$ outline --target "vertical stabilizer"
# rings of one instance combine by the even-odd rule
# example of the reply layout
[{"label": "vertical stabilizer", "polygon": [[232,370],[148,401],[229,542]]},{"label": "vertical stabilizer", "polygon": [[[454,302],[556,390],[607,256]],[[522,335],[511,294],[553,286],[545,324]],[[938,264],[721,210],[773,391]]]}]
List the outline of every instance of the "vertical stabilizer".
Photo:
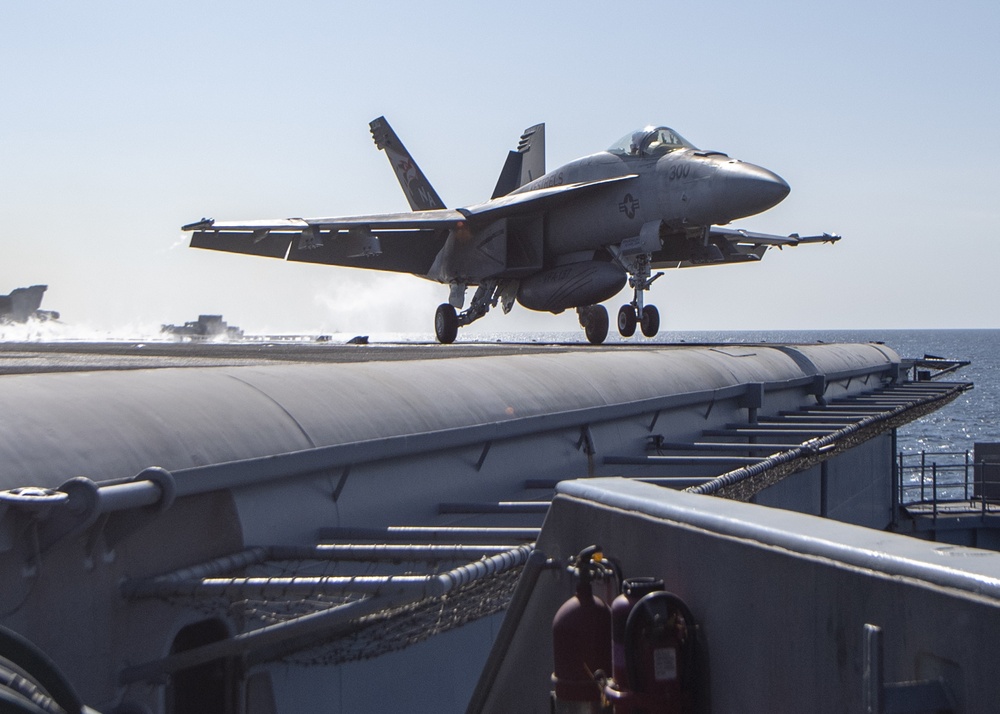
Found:
[{"label": "vertical stabilizer", "polygon": [[545,124],[541,123],[526,129],[520,139],[517,150],[522,156],[520,186],[539,178],[546,173],[545,163]]},{"label": "vertical stabilizer", "polygon": [[516,151],[510,151],[506,160],[491,198],[495,199],[509,194],[520,186],[522,159],[523,155]]},{"label": "vertical stabilizer", "polygon": [[380,117],[370,122],[371,133],[377,148],[385,151],[412,210],[417,211],[441,209],[446,207],[403,145],[394,131],[384,117]]},{"label": "vertical stabilizer", "polygon": [[516,151],[510,151],[495,188],[492,198],[497,198],[508,194],[520,187],[544,175],[545,167],[544,122],[528,128],[522,134]]}]

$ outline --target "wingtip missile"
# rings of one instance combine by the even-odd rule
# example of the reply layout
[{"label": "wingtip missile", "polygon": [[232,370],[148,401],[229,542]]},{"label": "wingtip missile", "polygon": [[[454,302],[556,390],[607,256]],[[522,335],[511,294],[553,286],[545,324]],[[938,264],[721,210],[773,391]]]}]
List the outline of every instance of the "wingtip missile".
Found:
[{"label": "wingtip missile", "polygon": [[824,232],[822,235],[802,237],[800,237],[795,234],[791,235],[796,239],[796,244],[817,243],[828,243],[832,244],[842,239],[842,236],[838,234],[833,234]]},{"label": "wingtip missile", "polygon": [[214,218],[208,218],[204,217],[198,221],[182,226],[181,231],[187,231],[210,230],[214,224]]}]

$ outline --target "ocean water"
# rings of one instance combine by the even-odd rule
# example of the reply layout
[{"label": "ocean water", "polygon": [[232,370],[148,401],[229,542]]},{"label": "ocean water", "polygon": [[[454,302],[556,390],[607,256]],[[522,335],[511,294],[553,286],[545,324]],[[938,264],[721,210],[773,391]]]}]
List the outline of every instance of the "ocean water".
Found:
[{"label": "ocean water", "polygon": [[905,454],[972,451],[976,442],[1000,442],[1000,330],[984,330],[957,329],[953,330],[871,330],[849,331],[715,332],[667,333],[664,337],[687,341],[812,343],[821,342],[883,342],[905,359],[927,355],[970,361],[969,365],[945,377],[942,381],[973,382],[974,388],[940,410],[904,426],[898,431],[898,448]]}]

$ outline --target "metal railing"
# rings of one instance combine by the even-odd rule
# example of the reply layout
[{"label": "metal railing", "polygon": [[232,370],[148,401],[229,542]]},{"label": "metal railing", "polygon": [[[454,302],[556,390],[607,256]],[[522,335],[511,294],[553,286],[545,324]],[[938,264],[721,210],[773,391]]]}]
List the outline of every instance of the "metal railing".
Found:
[{"label": "metal railing", "polygon": [[897,459],[897,483],[899,503],[903,506],[932,505],[963,503],[973,504],[985,511],[988,504],[1000,504],[1000,465],[974,460],[973,453],[967,450],[959,452],[939,452],[899,453]]}]

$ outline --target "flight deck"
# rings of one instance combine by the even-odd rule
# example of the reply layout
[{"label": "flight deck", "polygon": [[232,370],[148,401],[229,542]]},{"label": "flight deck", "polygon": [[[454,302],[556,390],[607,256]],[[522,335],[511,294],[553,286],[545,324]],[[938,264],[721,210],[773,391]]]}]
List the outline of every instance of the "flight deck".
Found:
[{"label": "flight deck", "polygon": [[78,371],[227,366],[281,363],[339,363],[401,361],[565,352],[575,350],[643,349],[642,345],[612,344],[598,347],[577,343],[533,343],[463,342],[443,346],[437,343],[397,342],[354,344],[319,342],[314,338],[289,338],[273,340],[159,342],[147,341],[77,342],[0,342],[0,374],[13,374],[60,371]]},{"label": "flight deck", "polygon": [[318,341],[314,338],[291,337],[282,339],[251,339],[219,342],[205,341],[183,341],[35,342],[0,342],[0,374],[25,374],[46,372],[151,369],[178,367],[208,367],[262,365],[280,363],[347,363],[455,359],[523,355],[557,354],[576,351],[588,353],[606,352],[615,353],[702,347],[724,349],[732,344],[663,343],[609,343],[595,345],[579,342],[458,342],[448,345],[431,342],[373,342],[366,344],[352,344]]}]

